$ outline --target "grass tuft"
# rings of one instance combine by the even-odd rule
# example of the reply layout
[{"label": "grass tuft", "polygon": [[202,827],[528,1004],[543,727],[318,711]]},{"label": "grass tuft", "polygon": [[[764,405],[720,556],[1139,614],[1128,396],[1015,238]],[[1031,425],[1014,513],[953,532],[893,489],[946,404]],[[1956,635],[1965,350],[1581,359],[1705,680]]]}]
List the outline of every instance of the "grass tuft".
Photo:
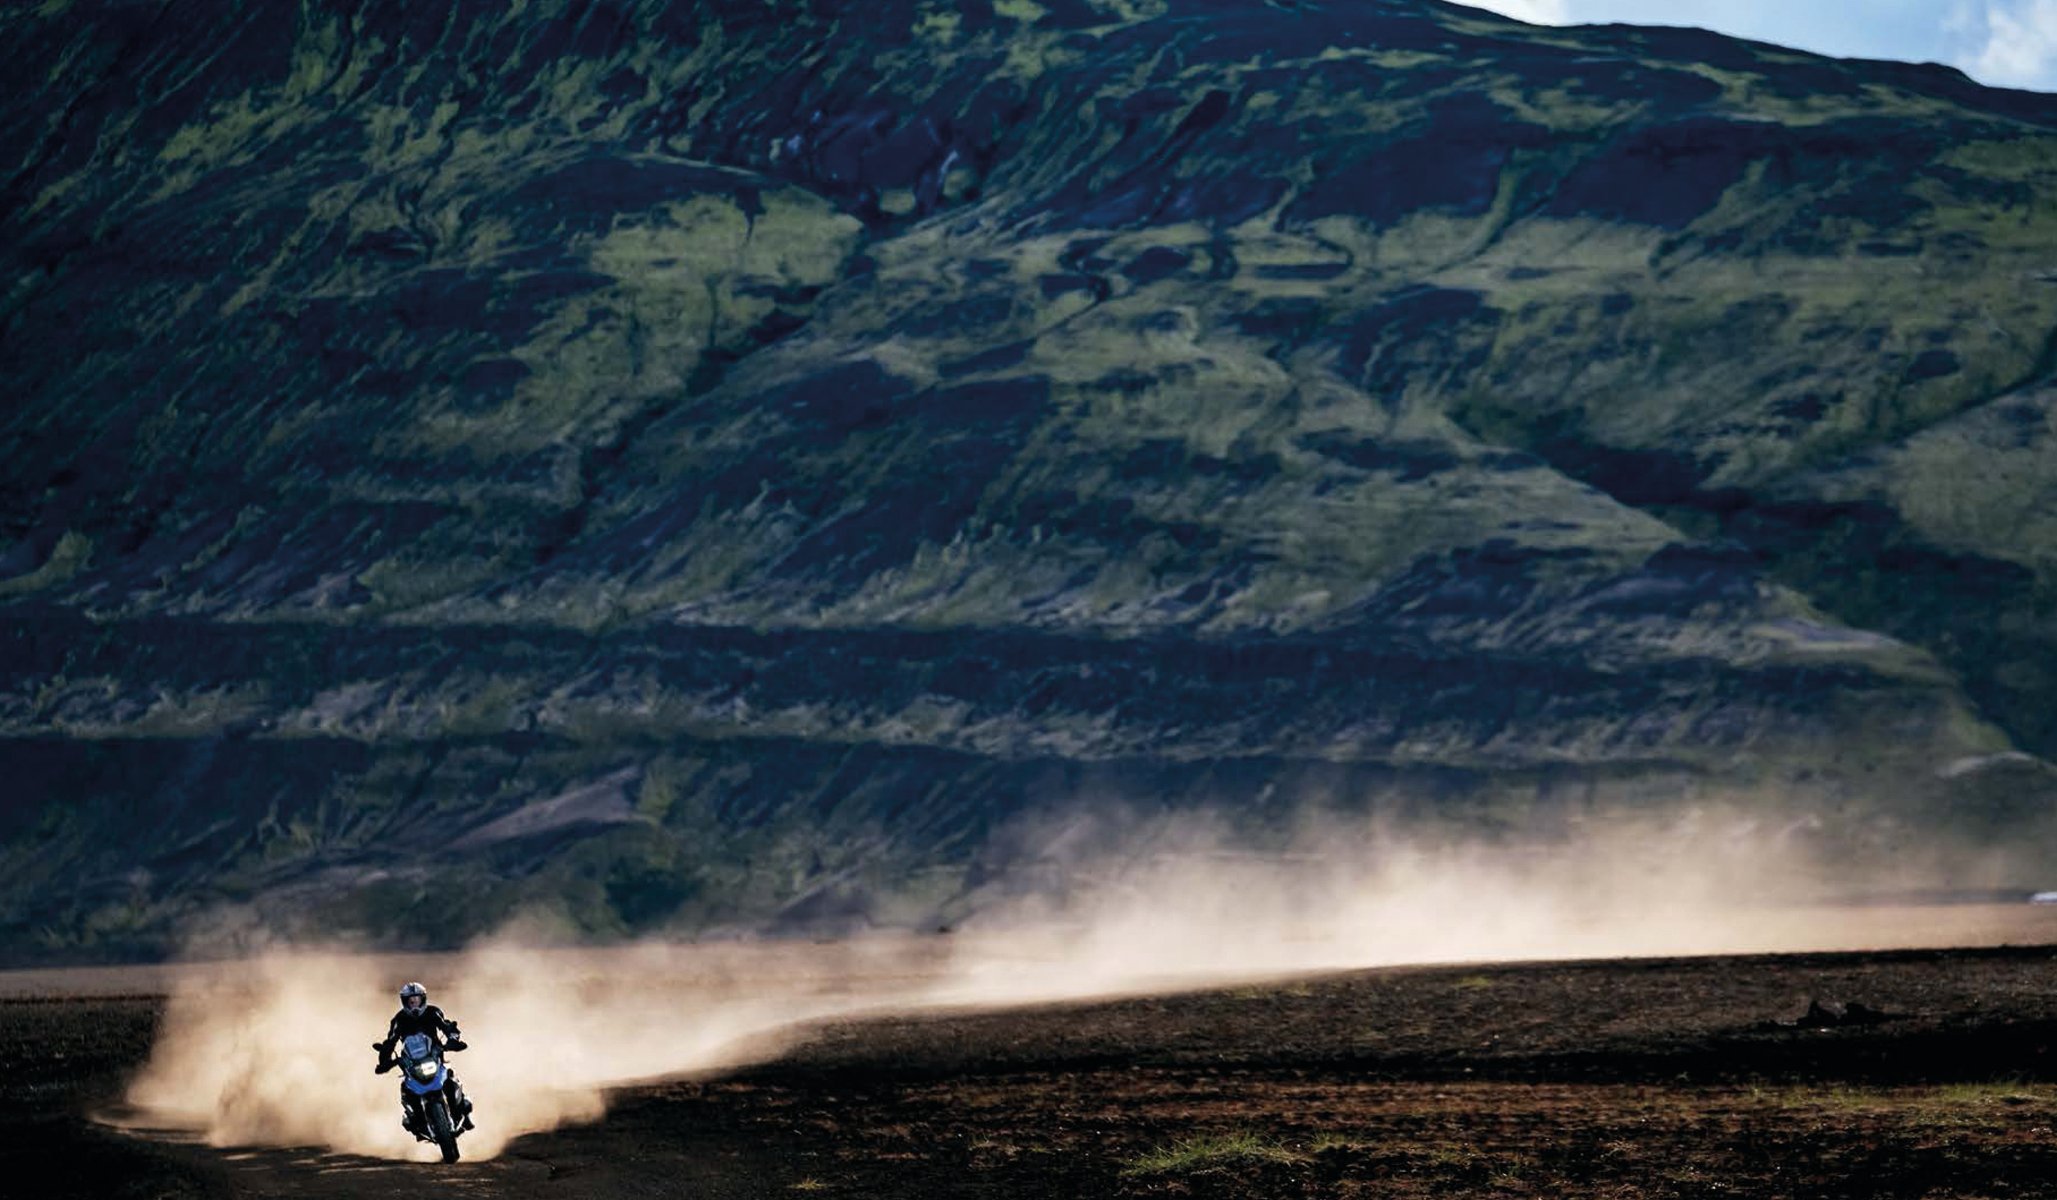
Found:
[{"label": "grass tuft", "polygon": [[1236,1132],[1227,1134],[1202,1136],[1184,1139],[1131,1160],[1123,1169],[1123,1175],[1132,1176],[1192,1171],[1232,1162],[1252,1162],[1294,1163],[1306,1161],[1307,1156],[1274,1141],[1249,1132]]},{"label": "grass tuft", "polygon": [[1984,1082],[1967,1082],[1941,1086],[1935,1094],[1934,1100],[1946,1105],[1981,1105],[2000,1104],[2012,1106],[2034,1103],[2049,1103],[2053,1098],[2053,1090],[2047,1086],[2030,1083],[2019,1079],[2003,1079]]}]

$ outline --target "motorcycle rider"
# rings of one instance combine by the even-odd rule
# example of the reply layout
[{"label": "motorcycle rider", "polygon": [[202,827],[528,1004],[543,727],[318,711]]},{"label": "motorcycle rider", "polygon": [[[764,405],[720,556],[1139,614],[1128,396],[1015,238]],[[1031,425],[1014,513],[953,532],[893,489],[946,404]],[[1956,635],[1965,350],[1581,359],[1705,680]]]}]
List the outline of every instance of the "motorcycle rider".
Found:
[{"label": "motorcycle rider", "polygon": [[[384,1075],[396,1065],[392,1057],[392,1048],[406,1037],[416,1034],[439,1038],[445,1051],[459,1051],[467,1048],[457,1023],[447,1017],[439,1007],[429,1003],[426,989],[420,982],[408,982],[399,989],[400,1009],[390,1020],[386,1037],[372,1046],[380,1054],[376,1072]],[[463,1131],[474,1128],[471,1117],[472,1105],[464,1093],[454,1070],[450,1070],[444,1088],[452,1114],[460,1118]],[[412,1111],[406,1103],[407,1090],[402,1085],[403,1128],[418,1133],[412,1122]]]}]

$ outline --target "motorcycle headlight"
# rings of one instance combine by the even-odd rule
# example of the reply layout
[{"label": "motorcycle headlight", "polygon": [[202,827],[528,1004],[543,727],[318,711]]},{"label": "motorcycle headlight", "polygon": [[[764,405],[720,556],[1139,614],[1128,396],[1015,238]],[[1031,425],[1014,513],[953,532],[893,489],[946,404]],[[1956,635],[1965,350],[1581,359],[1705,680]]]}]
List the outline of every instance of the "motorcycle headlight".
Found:
[{"label": "motorcycle headlight", "polygon": [[416,1074],[423,1079],[433,1078],[439,1068],[434,1061],[425,1061],[415,1065]]}]

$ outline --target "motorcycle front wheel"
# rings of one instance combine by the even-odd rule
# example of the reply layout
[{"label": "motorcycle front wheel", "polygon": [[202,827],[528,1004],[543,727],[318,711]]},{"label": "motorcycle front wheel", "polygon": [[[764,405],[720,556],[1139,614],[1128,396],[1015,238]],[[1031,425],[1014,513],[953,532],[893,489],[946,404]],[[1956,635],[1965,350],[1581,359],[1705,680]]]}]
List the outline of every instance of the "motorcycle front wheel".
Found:
[{"label": "motorcycle front wheel", "polygon": [[443,1163],[457,1162],[460,1154],[449,1108],[442,1096],[438,1095],[427,1100],[424,1106],[427,1112],[431,1132],[441,1151]]}]

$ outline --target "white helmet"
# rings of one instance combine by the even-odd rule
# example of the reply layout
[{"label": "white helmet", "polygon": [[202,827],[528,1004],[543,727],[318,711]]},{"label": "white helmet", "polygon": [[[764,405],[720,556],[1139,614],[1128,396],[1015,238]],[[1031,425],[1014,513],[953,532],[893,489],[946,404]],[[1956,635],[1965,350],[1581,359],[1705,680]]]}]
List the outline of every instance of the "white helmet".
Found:
[{"label": "white helmet", "polygon": [[410,1009],[409,998],[419,997],[421,1002],[419,1009],[424,1011],[428,1005],[428,995],[424,986],[418,982],[408,982],[400,988],[398,993],[402,1009]]}]

